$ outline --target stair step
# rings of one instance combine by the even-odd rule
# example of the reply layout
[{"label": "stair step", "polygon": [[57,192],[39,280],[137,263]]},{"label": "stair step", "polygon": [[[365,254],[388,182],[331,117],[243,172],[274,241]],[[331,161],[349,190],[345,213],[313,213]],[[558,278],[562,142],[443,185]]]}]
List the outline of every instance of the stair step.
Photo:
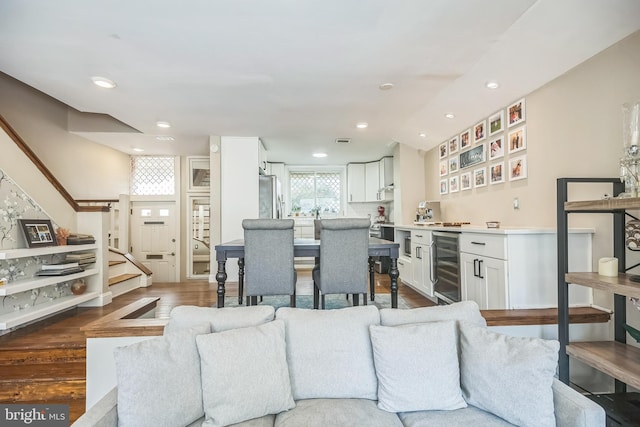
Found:
[{"label": "stair step", "polygon": [[110,260],[109,263],[109,267],[117,265],[126,263],[126,261],[122,260]]},{"label": "stair step", "polygon": [[112,277],[109,278],[109,286],[113,286],[114,285],[128,280],[137,277],[141,276],[141,274],[137,273],[139,274],[124,274]]},{"label": "stair step", "polygon": [[84,399],[86,395],[86,364],[82,362],[68,363],[42,364],[7,366],[0,367],[0,401],[24,401],[41,400],[48,401],[52,399]]},{"label": "stair step", "polygon": [[74,362],[85,363],[86,359],[86,347],[78,348],[39,349],[26,349],[4,350],[0,351],[0,366],[6,366],[42,364],[63,363]]}]

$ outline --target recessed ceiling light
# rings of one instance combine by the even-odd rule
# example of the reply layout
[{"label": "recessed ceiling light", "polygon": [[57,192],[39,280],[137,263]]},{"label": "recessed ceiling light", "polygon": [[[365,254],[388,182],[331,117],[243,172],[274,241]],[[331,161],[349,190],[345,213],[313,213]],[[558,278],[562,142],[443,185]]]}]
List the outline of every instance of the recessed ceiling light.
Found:
[{"label": "recessed ceiling light", "polygon": [[95,77],[91,77],[91,79],[95,85],[96,85],[103,88],[111,89],[116,87],[116,84],[111,80],[103,77],[97,76],[93,76]]},{"label": "recessed ceiling light", "polygon": [[368,127],[368,123],[364,122],[361,122],[357,124],[356,127],[360,129],[364,129]]},{"label": "recessed ceiling light", "polygon": [[455,118],[455,115],[452,113],[446,113],[445,116],[446,118],[451,119]]},{"label": "recessed ceiling light", "polygon": [[426,133],[422,132],[423,133],[419,133],[419,136],[422,138],[426,138],[427,134],[426,136]]},{"label": "recessed ceiling light", "polygon": [[391,83],[383,83],[379,85],[379,89],[382,90],[389,90],[393,88],[395,86]]},{"label": "recessed ceiling light", "polygon": [[170,128],[171,126],[171,124],[169,122],[165,121],[157,121],[156,124],[158,127],[163,128]]},{"label": "recessed ceiling light", "polygon": [[495,89],[499,88],[499,83],[495,81],[489,81],[484,85],[489,89]]},{"label": "recessed ceiling light", "polygon": [[145,150],[141,148],[133,148],[133,151],[138,152],[142,152]]},{"label": "recessed ceiling light", "polygon": [[313,153],[312,155],[314,156],[312,157],[321,158],[327,157],[327,153],[319,152],[317,153]]},{"label": "recessed ceiling light", "polygon": [[155,140],[156,139],[158,141],[173,141],[175,140],[174,137],[170,136],[156,136]]}]

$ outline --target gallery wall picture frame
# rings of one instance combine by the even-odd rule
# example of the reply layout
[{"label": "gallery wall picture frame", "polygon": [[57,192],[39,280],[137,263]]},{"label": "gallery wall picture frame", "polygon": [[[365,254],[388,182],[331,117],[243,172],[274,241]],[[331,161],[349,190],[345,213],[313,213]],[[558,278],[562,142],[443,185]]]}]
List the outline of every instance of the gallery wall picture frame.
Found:
[{"label": "gallery wall picture frame", "polygon": [[504,130],[504,110],[500,110],[500,111],[490,116],[488,120],[489,123],[488,128],[488,135],[491,136],[498,134]]},{"label": "gallery wall picture frame", "polygon": [[525,98],[523,98],[511,104],[507,108],[507,117],[508,127],[512,127],[517,125],[525,121],[526,117]]},{"label": "gallery wall picture frame", "polygon": [[500,136],[491,140],[489,143],[489,159],[492,160],[500,158],[504,156],[504,136]]},{"label": "gallery wall picture frame", "polygon": [[449,173],[452,173],[458,171],[458,157],[456,156],[449,158]]},{"label": "gallery wall picture frame", "polygon": [[527,147],[526,129],[526,125],[524,125],[515,129],[514,129],[508,133],[508,151],[510,154],[525,150]]},{"label": "gallery wall picture frame", "polygon": [[448,179],[444,179],[440,180],[440,185],[439,194],[443,195],[444,194],[448,194]]},{"label": "gallery wall picture frame", "polygon": [[483,120],[475,125],[474,124],[473,131],[473,139],[474,143],[476,143],[485,139],[486,139],[487,134],[486,129],[486,120]]},{"label": "gallery wall picture frame", "polygon": [[449,140],[449,153],[450,155],[458,152],[458,146],[459,148],[458,140],[458,136],[456,135]]},{"label": "gallery wall picture frame", "polygon": [[197,191],[200,192],[208,192],[210,189],[210,161],[209,157],[199,157],[196,156],[192,157],[187,157],[189,172],[188,191],[193,192]]},{"label": "gallery wall picture frame", "polygon": [[469,190],[472,188],[472,181],[471,172],[465,172],[460,175],[460,188],[462,191]]},{"label": "gallery wall picture frame", "polygon": [[489,178],[490,184],[497,184],[505,182],[504,169],[504,162],[501,162],[490,165]]},{"label": "gallery wall picture frame", "polygon": [[486,168],[487,167],[484,167],[480,168],[474,169],[473,174],[474,187],[476,188],[483,187],[487,185]]},{"label": "gallery wall picture frame", "polygon": [[448,162],[445,158],[445,160],[440,161],[439,166],[439,174],[441,177],[444,176],[448,175],[449,171],[448,170]]},{"label": "gallery wall picture frame", "polygon": [[459,146],[461,151],[471,147],[472,143],[471,134],[471,129],[467,129],[459,135],[460,139],[460,143]]},{"label": "gallery wall picture frame", "polygon": [[459,168],[462,169],[484,162],[486,160],[485,149],[485,145],[486,144],[482,143],[471,149],[464,152],[460,153],[459,158]]},{"label": "gallery wall picture frame", "polygon": [[447,157],[448,155],[448,141],[439,145],[439,159],[443,159]]},{"label": "gallery wall picture frame", "polygon": [[522,155],[517,157],[511,158],[509,160],[509,181],[515,181],[524,179],[528,177],[527,157],[526,155]]},{"label": "gallery wall picture frame", "polygon": [[57,245],[57,239],[51,220],[47,219],[18,219],[18,222],[23,233],[26,243],[29,248],[55,246]]},{"label": "gallery wall picture frame", "polygon": [[449,178],[449,192],[451,193],[458,192],[459,190],[459,176],[457,175]]}]

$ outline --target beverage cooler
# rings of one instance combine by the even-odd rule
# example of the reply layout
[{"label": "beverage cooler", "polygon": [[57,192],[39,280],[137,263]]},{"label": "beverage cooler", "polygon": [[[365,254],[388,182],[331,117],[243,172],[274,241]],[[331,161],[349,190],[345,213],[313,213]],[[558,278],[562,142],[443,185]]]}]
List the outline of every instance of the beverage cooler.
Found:
[{"label": "beverage cooler", "polygon": [[434,273],[434,291],[435,295],[438,299],[439,303],[448,304],[459,302],[461,298],[460,275],[459,250],[459,232],[437,231],[433,231],[434,251],[433,257]]}]

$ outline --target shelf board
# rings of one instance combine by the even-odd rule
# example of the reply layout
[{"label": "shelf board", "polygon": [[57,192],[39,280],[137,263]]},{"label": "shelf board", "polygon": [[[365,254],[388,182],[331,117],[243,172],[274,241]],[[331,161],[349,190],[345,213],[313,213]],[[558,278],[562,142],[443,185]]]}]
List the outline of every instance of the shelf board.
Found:
[{"label": "shelf board", "polygon": [[27,257],[40,256],[81,251],[96,249],[98,248],[97,244],[87,244],[83,245],[70,245],[54,246],[34,248],[27,248],[11,249],[0,251],[0,260],[5,260],[23,258]]},{"label": "shelf board", "polygon": [[572,201],[564,203],[564,208],[566,212],[591,212],[598,211],[607,212],[619,210],[634,209],[640,209],[640,198],[623,198],[619,199],[606,199],[587,201]]},{"label": "shelf board", "polygon": [[567,354],[623,382],[636,388],[640,388],[640,348],[625,344],[613,341],[605,341],[601,342],[572,342],[566,348]]},{"label": "shelf board", "polygon": [[640,283],[629,280],[632,275],[620,273],[617,277],[602,276],[594,272],[573,272],[565,274],[565,282],[589,287],[629,297],[640,298]]},{"label": "shelf board", "polygon": [[31,321],[39,319],[50,314],[53,314],[65,309],[73,307],[90,300],[99,297],[100,293],[96,291],[94,292],[87,292],[81,295],[72,295],[64,297],[45,303],[39,304],[29,309],[12,312],[0,316],[0,330],[4,330],[12,328]]},{"label": "shelf board", "polygon": [[91,269],[87,269],[81,272],[66,275],[54,276],[39,276],[32,279],[15,281],[0,287],[0,296],[4,296],[18,293],[59,283],[93,275],[98,273],[98,269],[92,267]]}]

